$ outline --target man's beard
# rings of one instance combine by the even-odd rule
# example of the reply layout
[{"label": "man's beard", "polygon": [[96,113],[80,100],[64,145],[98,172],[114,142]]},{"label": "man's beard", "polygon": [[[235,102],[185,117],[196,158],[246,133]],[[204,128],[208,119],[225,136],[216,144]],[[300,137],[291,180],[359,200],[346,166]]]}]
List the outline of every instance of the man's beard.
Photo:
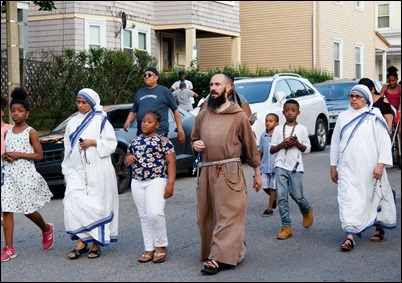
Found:
[{"label": "man's beard", "polygon": [[218,108],[227,101],[226,95],[224,90],[223,92],[219,94],[215,99],[212,95],[212,94],[216,94],[215,92],[210,94],[210,96],[208,100],[208,107],[209,107],[214,110],[215,110]]}]

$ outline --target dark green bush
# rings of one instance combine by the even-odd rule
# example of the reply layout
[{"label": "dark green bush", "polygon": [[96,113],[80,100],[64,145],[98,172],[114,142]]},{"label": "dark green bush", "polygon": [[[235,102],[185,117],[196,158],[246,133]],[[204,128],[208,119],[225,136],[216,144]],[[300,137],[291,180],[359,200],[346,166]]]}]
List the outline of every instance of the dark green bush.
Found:
[{"label": "dark green bush", "polygon": [[29,92],[32,103],[32,109],[29,122],[36,129],[45,131],[51,129],[77,110],[75,103],[76,95],[79,90],[86,87],[94,89],[100,96],[102,105],[132,102],[136,91],[143,86],[142,70],[149,65],[155,66],[157,62],[155,58],[140,50],[132,52],[114,51],[100,48],[77,52],[70,49],[63,50],[62,54],[56,54],[48,52],[42,52],[38,54],[30,54],[26,62],[27,68],[25,86]]}]

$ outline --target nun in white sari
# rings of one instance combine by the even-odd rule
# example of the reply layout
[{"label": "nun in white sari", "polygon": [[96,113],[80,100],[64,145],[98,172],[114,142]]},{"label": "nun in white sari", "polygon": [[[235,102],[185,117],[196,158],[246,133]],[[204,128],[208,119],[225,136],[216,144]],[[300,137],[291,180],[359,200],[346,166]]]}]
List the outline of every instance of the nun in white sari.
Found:
[{"label": "nun in white sari", "polygon": [[[110,242],[117,242],[118,230],[118,198],[116,174],[110,157],[116,150],[117,142],[114,130],[100,104],[99,95],[91,89],[85,88],[78,92],[77,99],[78,114],[71,118],[67,125],[64,138],[65,154],[62,164],[62,172],[65,178],[66,186],[65,196],[63,200],[64,208],[64,219],[66,231],[70,236],[72,240],[77,240],[76,247],[67,255],[71,259],[76,259],[89,251],[88,258],[96,258],[100,256],[100,246],[109,246]],[[88,248],[88,243],[92,243],[92,249]]]},{"label": "nun in white sari", "polygon": [[349,109],[341,113],[338,117],[332,137],[330,152],[330,171],[332,181],[338,184],[338,196],[339,212],[342,228],[347,236],[341,247],[341,251],[351,251],[355,245],[355,239],[354,234],[358,236],[368,228],[375,226],[376,231],[371,241],[382,241],[384,234],[384,229],[396,229],[396,208],[392,191],[387,176],[385,167],[393,166],[391,151],[391,143],[386,122],[378,108],[372,107],[372,97],[368,88],[363,85],[357,85],[351,89],[349,100],[350,104]]}]

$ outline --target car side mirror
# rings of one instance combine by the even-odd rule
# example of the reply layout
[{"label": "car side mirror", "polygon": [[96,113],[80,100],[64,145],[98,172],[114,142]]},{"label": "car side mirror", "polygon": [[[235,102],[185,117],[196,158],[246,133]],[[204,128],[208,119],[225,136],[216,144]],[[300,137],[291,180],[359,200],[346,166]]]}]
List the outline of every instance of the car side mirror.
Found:
[{"label": "car side mirror", "polygon": [[282,91],[278,91],[274,93],[274,97],[278,103],[279,101],[280,105],[284,100],[286,96],[286,94]]}]

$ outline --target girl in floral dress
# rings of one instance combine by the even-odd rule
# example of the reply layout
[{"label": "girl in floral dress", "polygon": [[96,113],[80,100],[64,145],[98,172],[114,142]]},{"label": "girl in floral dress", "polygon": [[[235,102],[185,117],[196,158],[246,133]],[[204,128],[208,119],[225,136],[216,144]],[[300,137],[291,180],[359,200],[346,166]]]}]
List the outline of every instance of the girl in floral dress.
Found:
[{"label": "girl in floral dress", "polygon": [[25,88],[17,87],[11,94],[12,99],[10,103],[10,108],[13,120],[15,124],[13,128],[8,130],[5,135],[5,153],[2,154],[2,161],[5,165],[4,180],[1,190],[1,204],[3,215],[3,226],[5,241],[5,246],[2,251],[1,258],[2,263],[18,256],[13,246],[14,218],[14,213],[22,213],[39,227],[42,232],[42,245],[44,250],[49,250],[53,245],[53,237],[54,229],[53,224],[45,222],[41,215],[37,210],[43,207],[53,196],[45,180],[36,170],[34,162],[43,159],[43,154],[37,131],[25,123],[29,117],[30,106]]}]

